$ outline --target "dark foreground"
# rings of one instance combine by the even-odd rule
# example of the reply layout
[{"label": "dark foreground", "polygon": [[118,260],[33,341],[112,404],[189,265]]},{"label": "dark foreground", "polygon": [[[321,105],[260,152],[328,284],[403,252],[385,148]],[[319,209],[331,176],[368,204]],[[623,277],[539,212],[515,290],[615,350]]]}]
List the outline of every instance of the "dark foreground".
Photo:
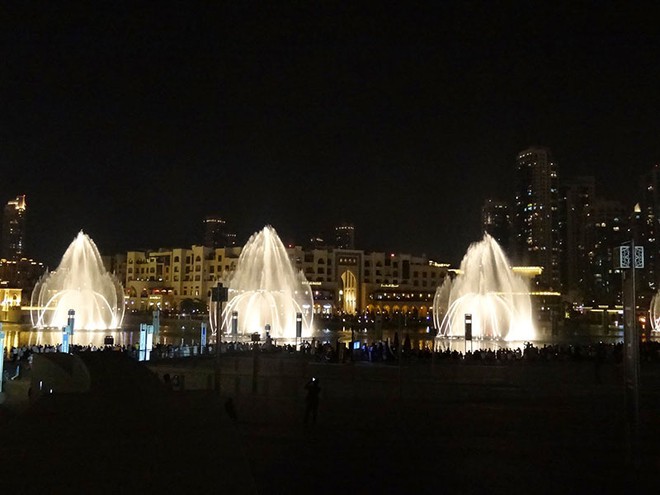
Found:
[{"label": "dark foreground", "polygon": [[[247,493],[271,494],[316,493],[658,493],[660,488],[660,372],[643,368],[643,391],[641,405],[641,444],[637,468],[627,452],[619,371],[613,364],[596,377],[590,364],[578,363],[533,363],[513,371],[486,365],[467,366],[456,363],[407,367],[376,365],[328,365],[301,363],[287,381],[296,387],[261,384],[255,395],[225,386],[223,397],[206,390],[131,394],[113,391],[88,395],[52,395],[39,400],[22,413],[4,409],[0,421],[0,484],[2,493]],[[318,375],[322,390],[317,424],[303,424],[305,379]],[[224,402],[230,391],[235,400],[238,422],[233,422],[225,413]],[[262,374],[290,368],[263,365]]]}]

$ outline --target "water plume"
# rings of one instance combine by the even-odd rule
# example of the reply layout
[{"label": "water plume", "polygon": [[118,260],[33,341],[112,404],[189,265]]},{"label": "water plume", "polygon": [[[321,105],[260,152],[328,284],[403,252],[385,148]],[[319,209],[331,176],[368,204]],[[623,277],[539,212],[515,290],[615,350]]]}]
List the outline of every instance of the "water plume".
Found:
[{"label": "water plume", "polygon": [[238,332],[242,334],[263,333],[266,325],[270,325],[270,334],[272,338],[291,339],[296,338],[296,313],[302,313],[302,336],[309,336],[312,330],[313,314],[313,299],[311,291],[303,274],[295,270],[284,246],[273,227],[267,225],[263,230],[252,235],[241,252],[235,271],[228,281],[228,301],[223,312],[224,329],[230,329],[233,311],[238,311]]},{"label": "water plume", "polygon": [[52,272],[47,272],[40,278],[32,292],[30,314],[32,323],[35,328],[61,328],[67,325],[68,310],[75,310],[75,330],[97,330],[116,329],[121,327],[125,309],[123,287],[116,277],[105,270],[100,254],[94,242],[81,231],[69,246],[56,270]]},{"label": "water plume", "polygon": [[532,320],[531,301],[527,284],[511,270],[508,260],[499,245],[490,235],[486,234],[482,241],[472,244],[461,262],[460,273],[453,281],[448,278],[442,286],[437,289],[434,301],[434,322],[439,331],[439,336],[448,337],[463,337],[465,333],[465,314],[472,314],[472,336],[477,339],[501,339],[507,341],[519,341],[534,340],[536,332]]}]

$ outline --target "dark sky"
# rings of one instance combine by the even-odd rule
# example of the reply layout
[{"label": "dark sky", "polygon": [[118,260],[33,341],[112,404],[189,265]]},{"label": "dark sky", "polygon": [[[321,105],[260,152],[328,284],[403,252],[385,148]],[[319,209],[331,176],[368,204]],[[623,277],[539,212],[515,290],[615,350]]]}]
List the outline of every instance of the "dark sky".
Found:
[{"label": "dark sky", "polygon": [[636,177],[660,161],[660,42],[651,14],[602,1],[563,8],[530,6],[538,2],[402,2],[396,7],[381,3],[281,2],[233,3],[157,2],[139,8],[136,2],[114,2],[86,9],[52,2],[24,3],[19,11],[5,10],[0,33],[0,167],[0,203],[27,193],[29,212],[28,255],[55,264],[80,228],[90,234],[103,253],[200,243],[204,215],[218,213],[233,223],[241,241],[270,222],[285,240],[301,243],[315,233],[326,233],[338,221],[355,223],[358,247],[428,254],[437,260],[458,263],[470,242],[480,239],[480,209],[485,197],[509,198],[516,153],[533,143],[551,147],[563,176],[595,174],[601,195],[633,203]]}]

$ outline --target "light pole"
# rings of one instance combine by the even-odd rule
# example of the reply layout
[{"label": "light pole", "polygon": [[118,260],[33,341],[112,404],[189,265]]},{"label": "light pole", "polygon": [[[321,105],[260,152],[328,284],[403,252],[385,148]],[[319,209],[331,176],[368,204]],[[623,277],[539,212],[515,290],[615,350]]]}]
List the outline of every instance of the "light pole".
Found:
[{"label": "light pole", "polygon": [[639,433],[639,373],[640,369],[639,356],[639,337],[636,314],[636,269],[644,269],[644,248],[640,246],[635,246],[634,239],[616,249],[617,265],[622,271],[623,282],[624,330],[624,407],[627,435],[629,460],[636,468],[638,463]]}]

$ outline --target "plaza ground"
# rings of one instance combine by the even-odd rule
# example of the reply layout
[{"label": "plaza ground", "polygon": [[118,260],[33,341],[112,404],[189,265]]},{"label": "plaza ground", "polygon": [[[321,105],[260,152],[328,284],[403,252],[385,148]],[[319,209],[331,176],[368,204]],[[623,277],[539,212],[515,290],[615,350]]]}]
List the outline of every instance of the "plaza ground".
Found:
[{"label": "plaza ground", "polygon": [[[642,366],[639,463],[628,452],[625,432],[621,367],[610,363],[597,370],[592,362],[517,362],[503,365],[454,362],[410,362],[402,366],[370,363],[342,364],[319,363],[296,356],[261,356],[257,362],[250,355],[227,357],[222,364],[222,396],[207,388],[214,364],[212,359],[165,361],[149,365],[158,376],[177,376],[184,390],[140,395],[109,393],[47,396],[26,408],[4,405],[0,436],[1,484],[13,493],[173,493],[177,492],[286,494],[292,493],[654,493],[660,491],[660,370],[653,365]],[[309,376],[317,376],[322,388],[317,424],[304,424],[304,385]],[[226,415],[223,402],[232,396],[239,420],[235,423]],[[11,383],[15,391],[25,384]]]}]

